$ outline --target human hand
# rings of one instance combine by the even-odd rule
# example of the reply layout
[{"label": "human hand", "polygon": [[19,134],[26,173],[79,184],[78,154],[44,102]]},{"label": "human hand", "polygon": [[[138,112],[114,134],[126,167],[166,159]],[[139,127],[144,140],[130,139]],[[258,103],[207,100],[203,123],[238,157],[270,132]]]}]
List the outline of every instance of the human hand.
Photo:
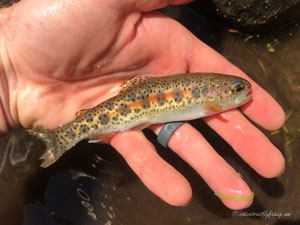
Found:
[{"label": "human hand", "polygon": [[[41,125],[48,128],[53,128],[71,121],[80,109],[90,108],[118,93],[120,82],[138,75],[160,76],[170,74],[190,72],[211,72],[231,74],[247,78],[252,84],[253,100],[240,109],[255,122],[266,129],[273,130],[281,126],[284,121],[284,113],[274,99],[241,71],[209,47],[195,37],[181,25],[172,19],[153,11],[167,5],[170,1],[164,0],[142,1],[133,0],[113,1],[71,0],[67,1],[55,0],[26,0],[1,11],[1,55],[2,63],[0,127],[2,132],[19,125],[26,127]],[[140,131],[129,131],[116,134],[111,140],[111,144],[125,159],[131,167],[149,189],[165,201],[173,205],[186,205],[191,198],[192,191],[186,179],[170,165],[160,158],[154,147]],[[198,131],[189,125],[184,123],[170,139],[169,147],[196,170],[216,193],[233,196],[251,196],[251,191],[245,182],[225,160],[218,155]],[[253,126],[239,111],[235,109],[205,119],[208,125],[221,135],[248,164],[261,175],[265,177],[274,177],[280,174],[284,167],[284,160],[281,154],[260,131]],[[226,206],[233,209],[240,209],[245,207],[251,202],[220,199]],[[162,125],[155,125],[150,128],[157,134]],[[176,4],[182,4],[188,1],[179,0],[170,2]]]}]

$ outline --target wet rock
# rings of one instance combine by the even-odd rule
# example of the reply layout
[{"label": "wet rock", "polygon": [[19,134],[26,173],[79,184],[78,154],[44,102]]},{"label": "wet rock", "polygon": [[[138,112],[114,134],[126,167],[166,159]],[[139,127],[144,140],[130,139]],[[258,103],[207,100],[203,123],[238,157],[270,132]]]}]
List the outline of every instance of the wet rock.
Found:
[{"label": "wet rock", "polygon": [[0,218],[1,224],[18,224],[22,221],[23,213],[22,203],[24,198],[25,184],[30,181],[30,180],[40,167],[41,160],[39,159],[45,150],[46,147],[44,142],[26,132],[25,128],[20,128],[11,131],[0,138],[0,210]]},{"label": "wet rock", "polygon": [[0,0],[0,8],[3,8],[8,7],[15,3],[21,1],[19,0]]},{"label": "wet rock", "polygon": [[199,1],[195,2],[196,8],[205,11],[204,9],[214,11],[225,20],[230,27],[247,32],[254,32],[259,33],[270,32],[274,31],[279,30],[297,22],[300,18],[300,0],[241,0],[237,1],[233,0],[211,0],[210,3],[203,1]]},{"label": "wet rock", "polygon": [[25,180],[36,169],[40,167],[41,160],[39,159],[42,154],[45,150],[46,146],[45,146],[44,142],[28,133],[26,131],[24,128],[21,128],[10,131],[7,135],[0,137],[0,180],[2,181],[6,180],[15,181],[19,183],[19,180]]}]

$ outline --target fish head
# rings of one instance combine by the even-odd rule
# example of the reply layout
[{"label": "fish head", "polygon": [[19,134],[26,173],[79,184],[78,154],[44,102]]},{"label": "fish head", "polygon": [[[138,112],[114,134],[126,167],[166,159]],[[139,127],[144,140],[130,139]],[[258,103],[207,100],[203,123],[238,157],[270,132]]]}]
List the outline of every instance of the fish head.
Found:
[{"label": "fish head", "polygon": [[252,95],[249,95],[250,89],[251,91],[251,86],[250,82],[245,79],[239,77],[233,76],[225,76],[228,77],[224,79],[223,84],[221,82],[220,87],[221,85],[219,96],[220,96],[219,100],[219,104],[222,106],[223,110],[239,107],[249,101],[252,97]]},{"label": "fish head", "polygon": [[219,107],[220,111],[222,111],[238,107],[244,104],[251,99],[251,95],[248,94],[251,89],[251,84],[245,79],[236,76],[226,75],[216,75],[216,76],[212,83],[207,87],[206,96],[206,101],[214,104]]}]

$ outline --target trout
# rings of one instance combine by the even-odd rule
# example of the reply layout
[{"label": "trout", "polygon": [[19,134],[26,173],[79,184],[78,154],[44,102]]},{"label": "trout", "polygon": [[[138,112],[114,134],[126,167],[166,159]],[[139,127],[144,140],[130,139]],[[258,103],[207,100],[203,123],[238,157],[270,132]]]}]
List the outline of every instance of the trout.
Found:
[{"label": "trout", "polygon": [[47,167],[55,162],[68,150],[82,140],[89,138],[92,142],[96,140],[104,140],[116,133],[128,130],[141,130],[152,124],[157,124],[175,121],[187,121],[219,113],[223,111],[241,106],[249,100],[252,96],[248,94],[251,88],[250,84],[247,80],[235,76],[211,73],[189,73],[158,77],[142,77],[128,81],[119,94],[107,100],[92,108],[79,111],[73,121],[54,129],[31,128],[27,131],[40,138],[46,143],[47,148],[42,158],[42,167]]}]

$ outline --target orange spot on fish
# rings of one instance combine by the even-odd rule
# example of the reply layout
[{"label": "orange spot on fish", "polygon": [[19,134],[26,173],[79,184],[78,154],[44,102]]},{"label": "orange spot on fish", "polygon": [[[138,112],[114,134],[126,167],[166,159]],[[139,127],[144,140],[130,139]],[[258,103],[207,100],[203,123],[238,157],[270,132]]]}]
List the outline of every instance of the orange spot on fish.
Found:
[{"label": "orange spot on fish", "polygon": [[173,98],[175,95],[175,93],[171,92],[167,93],[165,93],[164,96],[166,99]]},{"label": "orange spot on fish", "polygon": [[158,99],[157,95],[153,95],[149,97],[148,100],[150,102],[154,102],[158,101]]},{"label": "orange spot on fish", "polygon": [[114,116],[118,114],[119,114],[118,110],[114,111],[113,111],[109,113],[109,116]]},{"label": "orange spot on fish", "polygon": [[128,107],[129,109],[133,109],[141,107],[142,103],[142,101],[136,101],[136,102],[129,104]]},{"label": "orange spot on fish", "polygon": [[190,94],[192,92],[188,90],[183,91],[181,92],[183,96],[184,95],[185,96]]}]

